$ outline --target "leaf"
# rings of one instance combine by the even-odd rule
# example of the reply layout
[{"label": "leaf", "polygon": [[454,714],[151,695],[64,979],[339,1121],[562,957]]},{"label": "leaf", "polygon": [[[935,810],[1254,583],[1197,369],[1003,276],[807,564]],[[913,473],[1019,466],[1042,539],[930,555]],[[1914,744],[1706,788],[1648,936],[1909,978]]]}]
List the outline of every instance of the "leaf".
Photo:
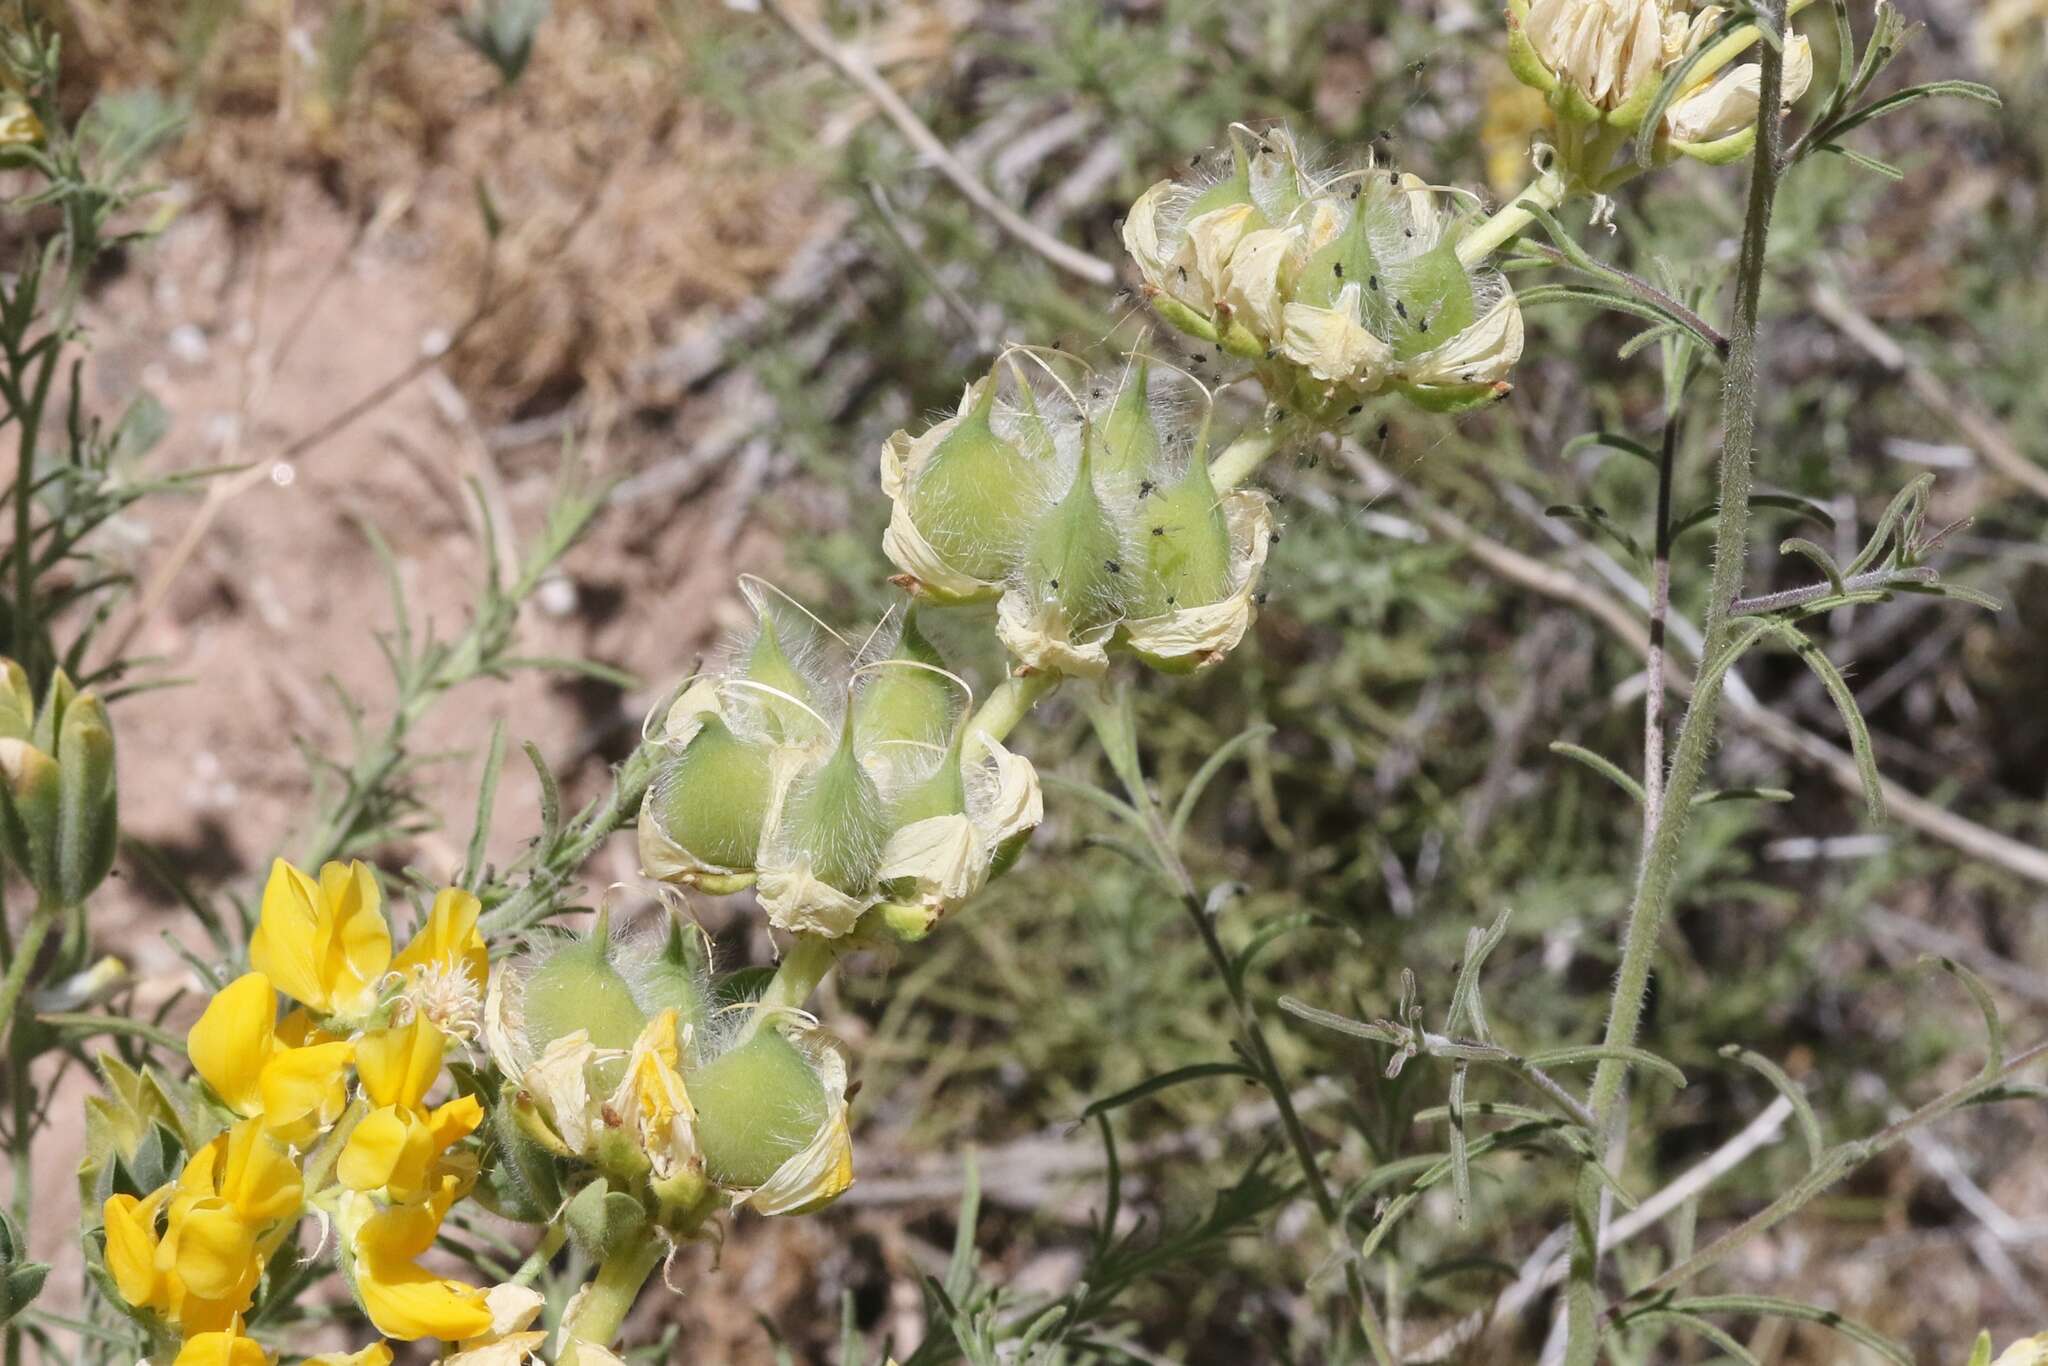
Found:
[{"label": "leaf", "polygon": [[1705,1319],[1693,1314],[1662,1308],[1653,1308],[1628,1315],[1615,1327],[1634,1322],[1670,1321],[1696,1334],[1711,1343],[1732,1359],[1747,1366],[1760,1366],[1759,1360],[1730,1333]]},{"label": "leaf", "polygon": [[1234,955],[1231,964],[1232,977],[1240,984],[1259,954],[1286,935],[1313,924],[1316,918],[1312,912],[1302,912],[1271,919],[1254,931],[1243,948]]},{"label": "leaf", "polygon": [[1791,640],[1796,653],[1805,661],[1822,683],[1841,716],[1847,733],[1864,794],[1868,819],[1875,825],[1886,820],[1886,805],[1870,733],[1846,680],[1835,665],[1811,639],[1787,624],[1779,623],[1779,632]]},{"label": "leaf", "polygon": [[1152,1077],[1132,1087],[1091,1103],[1082,1113],[1080,1120],[1084,1121],[1130,1104],[1177,1085],[1218,1076],[1234,1076],[1257,1080],[1256,1074],[1242,1063],[1217,1061],[1189,1064]]},{"label": "leaf", "polygon": [[1797,554],[1813,563],[1822,573],[1834,594],[1841,595],[1849,591],[1845,586],[1843,573],[1831,554],[1814,542],[1800,537],[1790,537],[1781,542],[1779,549],[1781,554]]},{"label": "leaf", "polygon": [[1809,1170],[1818,1170],[1826,1153],[1825,1138],[1818,1118],[1800,1085],[1775,1061],[1761,1054],[1737,1045],[1727,1045],[1720,1050],[1722,1056],[1738,1060],[1764,1076],[1792,1107],[1809,1155]]},{"label": "leaf", "polygon": [[473,891],[480,888],[487,841],[504,752],[505,729],[502,717],[494,724],[481,778],[474,829],[466,854],[461,885]]},{"label": "leaf", "polygon": [[1794,794],[1786,789],[1758,787],[1737,788],[1712,790],[1696,794],[1691,804],[1695,808],[1724,802],[1747,801],[1760,801],[1770,803],[1786,803],[1794,800]]},{"label": "leaf", "polygon": [[1265,723],[1255,723],[1241,731],[1216,749],[1203,763],[1190,780],[1177,802],[1169,827],[1171,845],[1178,847],[1186,826],[1200,797],[1207,786],[1237,753],[1256,741],[1274,733],[1276,727]]},{"label": "leaf", "polygon": [[1548,746],[1552,752],[1575,760],[1610,780],[1634,798],[1638,805],[1645,803],[1646,793],[1640,782],[1611,761],[1593,751],[1569,742],[1555,741]]},{"label": "leaf", "polygon": [[2002,107],[2002,99],[1993,88],[1979,83],[1961,80],[1944,80],[1908,87],[1872,102],[1836,121],[1828,130],[1828,139],[1832,141],[1862,125],[1926,99],[1940,97],[1959,98],[1983,103],[1993,108]]},{"label": "leaf", "polygon": [[1461,1019],[1469,1025],[1473,1038],[1481,1043],[1492,1042],[1479,993],[1479,978],[1484,962],[1505,938],[1512,913],[1504,909],[1486,929],[1472,928],[1467,935],[1464,953],[1446,1017],[1446,1031],[1454,1034],[1459,1031]]},{"label": "leaf", "polygon": [[1554,504],[1545,508],[1545,516],[1579,522],[1613,542],[1641,568],[1648,565],[1648,555],[1632,535],[1618,525],[1606,510],[1596,505]]},{"label": "leaf", "polygon": [[541,825],[540,848],[551,851],[556,847],[561,835],[561,795],[558,783],[536,745],[530,741],[523,741],[522,746],[539,779],[541,791]]},{"label": "leaf", "polygon": [[[1934,481],[1933,474],[1923,474],[1910,482],[1893,497],[1862,550],[1844,571],[1845,577],[1853,577],[1874,566],[1901,527],[1916,522]],[[1910,535],[1899,535],[1901,545],[1910,539]]]},{"label": "leaf", "polygon": [[2005,1052],[2003,1024],[1995,1000],[1979,975],[1959,962],[1947,956],[1930,956],[1922,961],[1930,962],[1956,978],[1970,994],[1984,1020],[1987,1038],[1987,1059],[1978,1077],[1980,1082],[1990,1082],[1997,1076],[2004,1064]]},{"label": "leaf", "polygon": [[1576,1045],[1549,1049],[1525,1055],[1524,1060],[1528,1065],[1541,1069],[1615,1060],[1646,1069],[1682,1088],[1688,1085],[1685,1076],[1675,1065],[1641,1048],[1604,1045]]},{"label": "leaf", "polygon": [[1622,434],[1604,430],[1580,434],[1566,443],[1560,455],[1568,458],[1580,450],[1590,447],[1604,447],[1636,456],[1655,469],[1661,465],[1659,454],[1643,443]]},{"label": "leaf", "polygon": [[[1789,512],[1831,532],[1836,528],[1836,519],[1825,507],[1795,495],[1776,493],[1756,493],[1748,499],[1751,509],[1764,508]],[[1679,536],[1712,522],[1719,514],[1719,502],[1713,502],[1692,510],[1673,524],[1671,535],[1674,540]],[[1846,573],[1852,574],[1857,571],[1853,568]]]},{"label": "leaf", "polygon": [[1662,1307],[1668,1312],[1696,1315],[1725,1313],[1784,1318],[1820,1324],[1902,1366],[1914,1366],[1912,1356],[1892,1340],[1833,1311],[1779,1297],[1737,1294],[1677,1300]]},{"label": "leaf", "polygon": [[1817,150],[1840,156],[1860,168],[1871,172],[1893,182],[1903,181],[1906,175],[1903,170],[1889,163],[1831,142],[1821,145]]},{"label": "leaf", "polygon": [[1282,995],[1277,1002],[1280,1009],[1308,1022],[1357,1038],[1380,1043],[1400,1043],[1401,1039],[1384,1024],[1359,1021],[1346,1016],[1309,1005],[1295,997]]}]

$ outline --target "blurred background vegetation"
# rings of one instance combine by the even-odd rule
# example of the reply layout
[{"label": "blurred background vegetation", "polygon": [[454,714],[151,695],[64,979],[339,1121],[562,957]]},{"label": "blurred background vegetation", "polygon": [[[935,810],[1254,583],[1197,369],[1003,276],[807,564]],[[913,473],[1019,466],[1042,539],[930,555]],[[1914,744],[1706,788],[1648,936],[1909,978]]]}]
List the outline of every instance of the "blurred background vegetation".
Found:
[{"label": "blurred background vegetation", "polygon": [[[133,638],[158,673],[201,682],[136,698],[122,720],[131,823],[185,878],[243,888],[306,795],[283,742],[346,729],[309,679],[375,680],[369,630],[388,624],[357,521],[377,528],[427,611],[457,612],[489,531],[456,511],[473,479],[514,537],[532,528],[565,439],[617,481],[595,531],[534,609],[547,646],[626,669],[645,686],[493,684],[430,730],[451,825],[496,716],[587,793],[631,746],[641,712],[735,618],[734,573],[759,572],[848,625],[888,607],[874,456],[886,433],[944,405],[1011,339],[1087,348],[1140,336],[1132,295],[1078,285],[994,230],[855,88],[753,2],[606,0],[50,0],[74,100],[132,128],[178,116],[137,214],[155,232],[95,282],[90,396],[113,412],[143,392],[164,410],[161,468],[254,462],[270,476],[217,506],[191,501],[123,522],[121,551],[146,583],[196,516],[207,534]],[[1745,1125],[1774,1093],[1716,1050],[1735,1042],[1782,1062],[1844,1138],[1978,1067],[1977,1012],[1919,956],[1951,953],[1989,978],[2018,1037],[2048,1014],[2040,850],[2048,785],[2048,419],[2041,13],[1956,0],[1912,0],[1920,31],[1894,82],[1968,73],[2001,86],[2004,111],[1928,103],[1863,135],[1902,180],[1817,157],[1784,190],[1770,290],[1761,479],[1826,505],[1847,547],[1909,478],[1933,470],[1935,524],[1961,519],[1942,572],[2008,603],[1995,617],[1911,597],[1829,618],[1888,774],[1934,812],[1873,829],[1812,742],[1841,743],[1834,707],[1796,660],[1753,659],[1714,781],[1791,789],[1795,801],[1707,808],[1658,970],[1646,1045],[1682,1066],[1690,1087],[1641,1086],[1638,1189],[1655,1189]],[[1652,354],[1621,360],[1622,320],[1542,309],[1511,401],[1462,419],[1367,413],[1354,436],[1376,469],[1305,454],[1269,474],[1286,518],[1255,639],[1213,674],[1140,691],[1140,743],[1168,794],[1247,725],[1273,727],[1198,803],[1188,843],[1199,881],[1242,883],[1226,937],[1300,920],[1254,973],[1258,1000],[1286,993],[1364,1018],[1392,1014],[1403,967],[1440,1012],[1470,928],[1515,912],[1486,977],[1493,1028],[1511,1046],[1593,1039],[1603,1014],[1638,823],[1601,778],[1547,750],[1558,739],[1624,757],[1640,749],[1641,657],[1563,584],[1626,601],[1641,568],[1550,506],[1599,503],[1640,536],[1654,484],[1645,466],[1572,438],[1601,429],[1654,441],[1661,393]],[[1055,702],[1016,741],[1062,781],[1031,854],[964,917],[890,964],[857,962],[826,1000],[826,1023],[855,1042],[860,1184],[824,1219],[736,1228],[719,1272],[679,1267],[684,1297],[650,1296],[693,1360],[837,1360],[849,1336],[905,1355],[925,1333],[919,1279],[945,1270],[967,1188],[979,1188],[978,1273],[1019,1301],[1065,1294],[1093,1265],[1104,1150],[1078,1119],[1087,1102],[1227,1049],[1227,999],[1171,897],[1115,848],[1110,820],[1071,788],[1108,781],[1077,714]],[[1506,75],[1495,8],[1466,0],[876,0],[825,7],[794,0],[890,81],[966,168],[1045,230],[1112,260],[1123,207],[1237,120],[1286,119],[1312,143],[1374,146],[1430,180],[1514,192],[1542,109]],[[1981,1325],[2002,1339],[2048,1327],[2048,1177],[2035,1160],[2048,1118],[2037,1101],[1979,1113],[1873,1165],[1725,1268],[1725,1286],[1815,1299],[1900,1338],[1921,1361],[1960,1361]],[[1297,1194],[1251,1191],[1223,1223],[1183,1236],[1276,1140],[1269,1114],[1232,1079],[1165,1089],[1116,1113],[1125,1225],[1164,1247],[1096,1326],[1101,1359],[1319,1360],[1312,1280],[1334,1275]],[[1566,1167],[1517,1154],[1481,1172],[1469,1229],[1441,1191],[1398,1234],[1403,1341],[1416,1346],[1499,1292],[1569,1198]],[[1412,1112],[1442,1102],[1447,1074],[1425,1060],[1386,1081],[1384,1052],[1274,1016],[1276,1045],[1342,1181],[1442,1142]],[[1686,165],[1631,186],[1593,249],[1634,270],[1714,287],[1733,259],[1743,177]],[[1790,1136],[1727,1176],[1700,1208],[1702,1228],[1754,1207],[1803,1169]],[[1773,1323],[1740,1334],[1764,1362],[1851,1361],[1839,1338]],[[1716,436],[1706,404],[1682,433],[1679,508],[1707,501]],[[138,870],[123,925],[149,992],[150,935],[181,922]],[[744,900],[698,905],[730,962],[771,952]],[[1543,1315],[1452,1360],[1534,1360]],[[1707,537],[1680,540],[1677,603],[1697,620]],[[425,831],[384,860],[432,865],[455,835]],[[1806,581],[1764,552],[1752,589]]]}]

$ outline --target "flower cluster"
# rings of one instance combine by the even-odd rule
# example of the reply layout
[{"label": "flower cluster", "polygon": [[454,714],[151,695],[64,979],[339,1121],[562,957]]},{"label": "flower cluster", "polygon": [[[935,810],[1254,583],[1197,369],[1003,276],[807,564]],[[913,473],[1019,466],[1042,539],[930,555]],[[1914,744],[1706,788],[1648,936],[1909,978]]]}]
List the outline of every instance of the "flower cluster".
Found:
[{"label": "flower cluster", "polygon": [[1015,397],[1004,401],[996,372],[968,387],[957,412],[915,436],[900,430],[883,446],[880,477],[893,509],[883,548],[902,573],[895,581],[923,600],[944,604],[996,601],[998,637],[1026,670],[1087,678],[1103,674],[1113,649],[1124,650],[1155,667],[1179,673],[1216,663],[1238,644],[1250,625],[1273,526],[1268,500],[1257,492],[1215,487],[1209,455],[1209,418],[1153,387],[1151,363],[1134,355],[1121,373],[1039,393],[1013,368]]},{"label": "flower cluster", "polygon": [[[1728,64],[1759,40],[1755,24],[1730,22],[1731,10],[1715,4],[1692,10],[1687,0],[1508,0],[1510,63],[1519,78],[1545,94],[1558,118],[1567,168],[1596,190],[1619,141],[1642,127],[1670,68],[1697,54],[1657,129],[1660,148],[1707,162],[1724,163],[1744,156],[1753,145],[1762,71],[1757,63]],[[1810,46],[1802,35],[1786,40],[1783,98],[1788,105],[1805,92],[1814,74]]]},{"label": "flower cluster", "polygon": [[1123,238],[1158,315],[1183,332],[1250,362],[1269,396],[1284,409],[1329,422],[1380,391],[1396,391],[1434,411],[1459,411],[1501,396],[1524,345],[1520,309],[1500,272],[1462,260],[1458,242],[1468,220],[1446,208],[1447,193],[1368,158],[1361,165],[1322,175],[1308,165],[1285,127],[1260,133],[1236,124],[1217,174],[1157,182],[1134,203],[1124,222]]},{"label": "flower cluster", "polygon": [[[532,1293],[510,1286],[491,1292],[439,1276],[419,1264],[449,1211],[477,1182],[478,1158],[469,1138],[485,1116],[480,1098],[464,1092],[432,1104],[450,1042],[475,1035],[488,967],[475,897],[456,888],[440,892],[415,938],[396,957],[377,882],[366,865],[330,863],[315,878],[279,859],[272,869],[250,946],[251,969],[215,994],[187,1037],[187,1051],[220,1131],[188,1154],[176,1176],[146,1193],[111,1193],[103,1201],[104,1270],[119,1299],[158,1336],[182,1339],[178,1363],[262,1361],[262,1350],[239,1333],[270,1259],[292,1235],[302,1214],[315,1212],[339,1231],[343,1269],[360,1307],[380,1332],[393,1339],[439,1338],[478,1352],[519,1328]],[[381,1343],[347,1360],[390,1361]],[[296,1004],[280,1018],[279,995]]]},{"label": "flower cluster", "polygon": [[643,803],[638,829],[643,872],[652,877],[723,893],[751,885],[776,928],[836,939],[851,934],[871,910],[891,929],[914,938],[976,891],[1043,815],[1037,777],[1030,763],[967,725],[965,690],[910,614],[893,644],[854,650],[788,602],[748,582],[757,621],[719,672],[698,678],[667,708],[659,737],[668,754]]},{"label": "flower cluster", "polygon": [[559,1208],[577,1243],[598,1260],[653,1233],[670,1244],[714,1233],[709,1217],[725,1206],[769,1215],[807,1213],[831,1203],[853,1180],[845,1063],[836,1044],[799,1011],[776,1009],[741,995],[734,980],[714,981],[705,949],[678,918],[659,951],[610,937],[603,912],[589,937],[564,937],[494,975],[487,1002],[485,1036],[504,1081],[498,1129],[512,1216],[549,1218]]}]

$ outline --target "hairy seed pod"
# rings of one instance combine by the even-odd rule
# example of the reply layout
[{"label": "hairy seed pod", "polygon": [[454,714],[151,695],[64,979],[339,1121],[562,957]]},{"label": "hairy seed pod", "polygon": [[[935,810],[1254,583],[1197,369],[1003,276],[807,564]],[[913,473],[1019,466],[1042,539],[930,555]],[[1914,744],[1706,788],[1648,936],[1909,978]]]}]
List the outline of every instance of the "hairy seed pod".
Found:
[{"label": "hairy seed pod", "polygon": [[1083,455],[1072,484],[1038,529],[1024,567],[1031,592],[1059,608],[1070,631],[1097,629],[1115,619],[1125,588],[1122,576],[1123,542],[1098,490],[1095,467],[1101,451],[1100,438],[1091,432],[1084,440]]},{"label": "hairy seed pod", "polygon": [[711,713],[680,754],[662,766],[649,790],[645,817],[687,854],[715,867],[744,873],[754,868],[773,790],[769,747],[736,736],[721,717]]},{"label": "hairy seed pod", "polygon": [[766,1183],[779,1167],[811,1141],[827,1117],[827,1100],[822,1082],[804,1053],[766,1022],[749,1038],[688,1076],[687,1086],[698,1111],[696,1134],[709,1176],[720,1185],[735,1189],[752,1189]]},{"label": "hairy seed pod", "polygon": [[1141,528],[1142,569],[1133,615],[1148,617],[1219,601],[1231,591],[1231,532],[1206,464],[1198,452],[1180,480],[1140,501],[1138,512]]},{"label": "hairy seed pod", "polygon": [[854,705],[855,728],[869,747],[903,742],[931,744],[941,741],[950,728],[960,691],[940,670],[946,668],[942,657],[923,632],[914,609],[905,619],[902,635],[890,657],[895,666],[872,669]]},{"label": "hairy seed pod", "polygon": [[1155,466],[1161,454],[1161,437],[1154,423],[1149,400],[1149,364],[1141,358],[1134,358],[1107,412],[1098,423],[1099,441],[1095,458],[1096,484],[1103,494],[1119,502],[1130,499]]},{"label": "hairy seed pod", "polygon": [[671,915],[668,931],[660,953],[640,974],[636,999],[646,1017],[653,1020],[664,1008],[676,1010],[678,1052],[686,1058],[692,1055],[696,1041],[702,1037],[709,1019],[709,957],[702,934],[679,913]]},{"label": "hairy seed pod", "polygon": [[935,551],[957,571],[975,580],[1001,581],[1015,553],[1021,519],[1018,511],[1036,498],[1039,469],[1018,446],[995,431],[992,425],[996,387],[993,375],[981,383],[973,404],[937,445],[914,476],[908,491],[908,509],[912,523]]},{"label": "hairy seed pod", "polygon": [[[556,1040],[582,1029],[596,1049],[625,1053],[645,1028],[647,1018],[635,1000],[631,987],[614,962],[604,913],[600,913],[599,922],[590,936],[569,940],[549,954],[523,982],[521,1008],[527,1037],[536,1054]],[[617,1085],[625,1064],[622,1057],[601,1062],[596,1069],[597,1090],[607,1091]]]},{"label": "hairy seed pod", "polygon": [[811,875],[831,889],[856,898],[868,891],[885,833],[885,809],[874,780],[859,759],[850,722],[831,756],[800,781],[790,795],[784,815],[784,831],[792,848],[808,858]]}]

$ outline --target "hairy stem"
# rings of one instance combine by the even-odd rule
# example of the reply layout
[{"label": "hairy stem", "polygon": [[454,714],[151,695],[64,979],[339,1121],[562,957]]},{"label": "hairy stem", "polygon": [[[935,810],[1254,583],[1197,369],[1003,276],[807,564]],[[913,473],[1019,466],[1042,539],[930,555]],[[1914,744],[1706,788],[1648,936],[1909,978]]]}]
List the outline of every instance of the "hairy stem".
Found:
[{"label": "hairy stem", "polygon": [[761,998],[762,1005],[802,1009],[824,977],[836,963],[844,947],[844,940],[828,939],[815,934],[797,933],[790,949],[784,954],[773,978]]},{"label": "hairy stem", "polygon": [[1278,449],[1280,440],[1278,430],[1269,426],[1245,433],[1235,440],[1211,462],[1209,472],[1212,485],[1218,493],[1228,492],[1242,484],[1258,467]]},{"label": "hairy stem", "polygon": [[[1767,43],[1761,47],[1760,113],[1736,283],[1736,300],[1722,390],[1723,447],[1719,463],[1719,498],[1712,579],[1704,628],[1705,642],[1693,697],[1675,741],[1669,775],[1642,860],[1624,934],[1623,951],[1603,1041],[1610,1049],[1634,1046],[1662,925],[1669,906],[1692,801],[1699,788],[1716,729],[1724,655],[1733,638],[1731,606],[1740,596],[1744,577],[1755,450],[1760,303],[1769,231],[1780,171],[1782,54]],[[1598,1354],[1596,1233],[1594,1220],[1602,1182],[1590,1168],[1581,1175],[1573,1219],[1574,1247],[1567,1307],[1567,1366],[1592,1366]],[[1591,1097],[1600,1149],[1613,1132],[1624,1093],[1626,1064],[1612,1056],[1598,1065]],[[1761,0],[1762,21],[1783,29],[1785,0]]]},{"label": "hairy stem", "polygon": [[1646,665],[1645,724],[1643,782],[1645,793],[1643,847],[1646,854],[1656,833],[1665,784],[1666,704],[1665,652],[1670,600],[1671,517],[1673,472],[1679,420],[1675,402],[1665,421],[1659,459],[1654,531],[1654,551]]},{"label": "hairy stem", "polygon": [[1457,254],[1461,263],[1467,267],[1477,265],[1536,220],[1536,210],[1549,212],[1564,202],[1570,188],[1564,176],[1555,168],[1542,172],[1508,204],[1470,229],[1458,243]]},{"label": "hairy stem", "polygon": [[559,1358],[560,1366],[595,1366],[600,1357],[583,1353],[584,1345],[609,1349],[646,1280],[662,1258],[662,1241],[648,1233],[606,1257],[590,1284],[579,1293],[562,1325],[563,1350]]}]

